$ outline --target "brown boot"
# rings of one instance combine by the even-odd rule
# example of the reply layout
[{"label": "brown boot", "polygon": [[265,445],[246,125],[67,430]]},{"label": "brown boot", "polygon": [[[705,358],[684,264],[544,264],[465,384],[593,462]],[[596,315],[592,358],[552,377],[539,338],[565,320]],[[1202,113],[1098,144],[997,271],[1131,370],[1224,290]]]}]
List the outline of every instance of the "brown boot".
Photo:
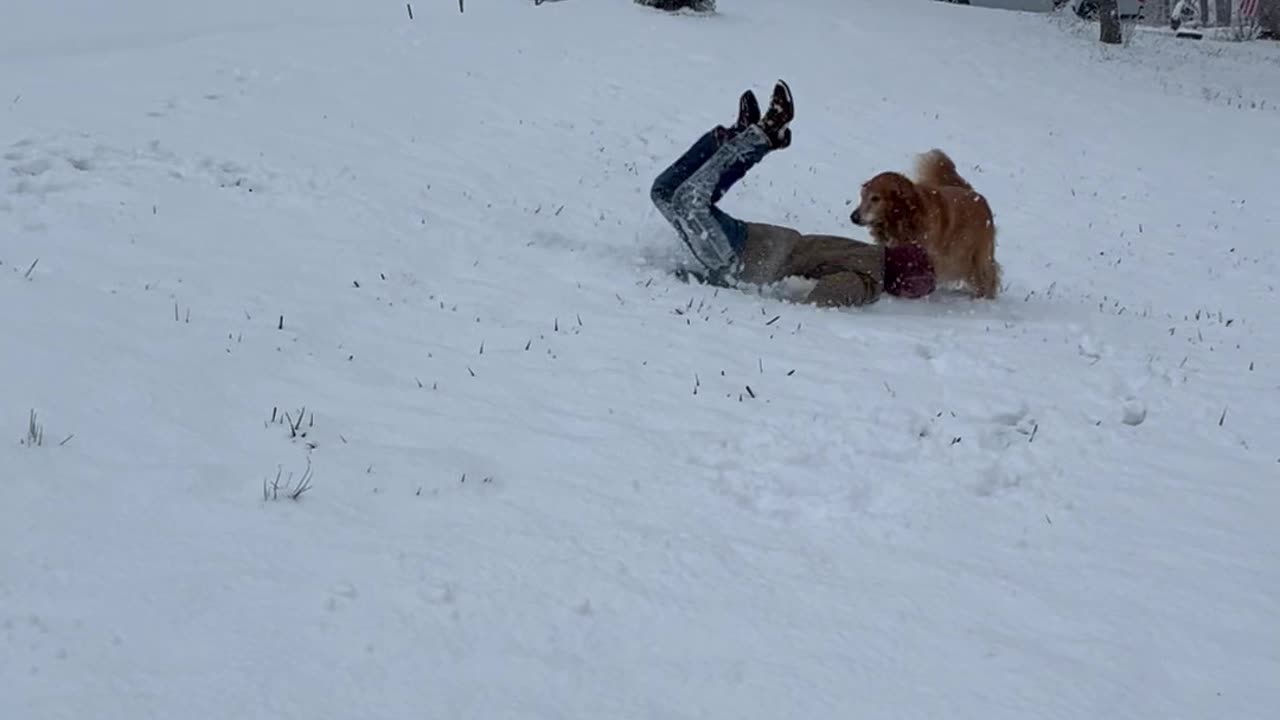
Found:
[{"label": "brown boot", "polygon": [[761,121],[761,113],[758,102],[754,94],[751,90],[747,90],[741,95],[739,103],[739,112],[737,121],[733,127],[733,130],[738,131],[744,130],[748,127]]},{"label": "brown boot", "polygon": [[734,125],[730,127],[718,126],[713,130],[717,144],[722,144],[728,140],[752,125],[759,123],[761,119],[761,114],[757,99],[751,90],[747,90],[740,96],[738,118]]},{"label": "brown boot", "polygon": [[794,119],[795,113],[792,95],[788,85],[780,79],[775,86],[771,99],[771,103],[760,124],[774,149],[780,149],[789,146],[791,142],[791,135],[788,125]]}]

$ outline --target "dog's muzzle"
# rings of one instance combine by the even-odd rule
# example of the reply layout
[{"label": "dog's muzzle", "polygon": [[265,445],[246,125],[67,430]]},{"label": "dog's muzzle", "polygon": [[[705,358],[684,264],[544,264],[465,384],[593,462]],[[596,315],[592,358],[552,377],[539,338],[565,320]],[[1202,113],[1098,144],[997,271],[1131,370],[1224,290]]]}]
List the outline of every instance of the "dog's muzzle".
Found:
[{"label": "dog's muzzle", "polygon": [[859,210],[855,209],[852,213],[850,217],[851,221],[856,225],[861,226],[863,225],[862,217]]}]

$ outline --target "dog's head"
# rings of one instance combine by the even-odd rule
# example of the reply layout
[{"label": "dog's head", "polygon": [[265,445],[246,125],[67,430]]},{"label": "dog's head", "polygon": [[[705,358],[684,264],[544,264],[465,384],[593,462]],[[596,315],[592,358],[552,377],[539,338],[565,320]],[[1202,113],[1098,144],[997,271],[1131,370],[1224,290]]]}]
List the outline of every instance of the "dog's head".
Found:
[{"label": "dog's head", "polygon": [[860,226],[885,226],[902,222],[918,213],[920,209],[919,194],[913,182],[904,175],[894,172],[886,172],[877,175],[862,185],[859,204],[850,217],[853,223]]}]

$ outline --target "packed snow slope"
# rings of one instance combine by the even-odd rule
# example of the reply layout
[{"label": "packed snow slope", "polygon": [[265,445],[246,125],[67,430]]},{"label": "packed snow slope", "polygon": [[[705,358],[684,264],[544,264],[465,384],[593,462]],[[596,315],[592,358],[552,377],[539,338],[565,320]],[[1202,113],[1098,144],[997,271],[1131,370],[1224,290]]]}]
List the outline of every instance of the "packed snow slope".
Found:
[{"label": "packed snow slope", "polygon": [[[618,0],[420,2],[391,2],[6,0],[0,43],[0,715],[3,719],[448,718],[1266,719],[1280,708],[1280,324],[1277,320],[1280,55],[1273,46],[1181,43],[1149,33],[1104,50],[1088,25],[921,0],[723,0],[717,17],[671,16]],[[731,121],[742,88],[766,95],[777,77],[789,79],[798,104],[794,146],[771,156],[724,201],[742,217],[864,237],[846,218],[860,182],[933,146],[947,149],[996,209],[1007,289],[997,302],[973,302],[956,293],[836,312],[792,304],[783,292],[739,293],[680,283],[669,271],[687,259],[648,199],[650,180],[706,128]],[[286,497],[306,472],[312,486],[296,503]]]}]

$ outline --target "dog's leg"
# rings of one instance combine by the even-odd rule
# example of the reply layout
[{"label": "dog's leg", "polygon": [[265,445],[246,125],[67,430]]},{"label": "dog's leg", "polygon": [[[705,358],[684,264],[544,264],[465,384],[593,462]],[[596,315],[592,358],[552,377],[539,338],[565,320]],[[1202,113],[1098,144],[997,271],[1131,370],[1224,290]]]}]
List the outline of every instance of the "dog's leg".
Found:
[{"label": "dog's leg", "polygon": [[972,273],[967,280],[975,296],[980,299],[995,299],[999,292],[1002,272],[999,264],[992,256],[988,255],[978,260]]}]

